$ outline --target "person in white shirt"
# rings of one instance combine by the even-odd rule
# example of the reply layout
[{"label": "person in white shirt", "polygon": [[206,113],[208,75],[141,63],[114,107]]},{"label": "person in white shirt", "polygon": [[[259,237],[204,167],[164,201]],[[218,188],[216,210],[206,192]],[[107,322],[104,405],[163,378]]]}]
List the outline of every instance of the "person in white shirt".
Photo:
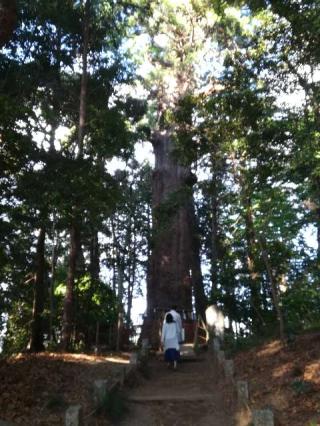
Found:
[{"label": "person in white shirt", "polygon": [[172,365],[175,370],[177,367],[177,362],[180,358],[179,347],[179,336],[178,327],[176,321],[174,321],[173,316],[169,311],[165,316],[165,320],[163,324],[162,330],[161,341],[163,348],[165,361],[167,362],[168,366]]},{"label": "person in white shirt", "polygon": [[175,305],[173,305],[170,310],[165,315],[165,320],[168,313],[169,313],[172,315],[173,319],[176,323],[177,324],[178,336],[179,343],[183,341],[182,321],[180,314],[177,311],[177,306]]}]

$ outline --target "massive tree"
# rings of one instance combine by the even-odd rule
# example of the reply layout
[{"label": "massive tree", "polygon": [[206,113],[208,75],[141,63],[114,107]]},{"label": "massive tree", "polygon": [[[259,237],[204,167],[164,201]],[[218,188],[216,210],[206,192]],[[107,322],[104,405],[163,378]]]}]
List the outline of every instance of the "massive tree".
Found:
[{"label": "massive tree", "polygon": [[196,85],[195,70],[196,56],[204,38],[203,2],[175,2],[167,1],[152,3],[152,15],[149,21],[148,30],[150,41],[148,55],[152,68],[149,88],[150,92],[151,130],[150,140],[153,146],[155,157],[155,166],[153,174],[152,191],[153,221],[152,251],[149,268],[147,292],[148,316],[151,321],[172,304],[177,305],[179,311],[192,312],[192,289],[193,285],[199,307],[205,305],[204,300],[200,303],[199,299],[205,297],[201,288],[201,275],[194,252],[194,235],[195,229],[193,209],[192,188],[196,180],[191,170],[190,162],[182,160],[177,154],[177,134],[179,126],[175,119],[180,102],[195,90]]}]

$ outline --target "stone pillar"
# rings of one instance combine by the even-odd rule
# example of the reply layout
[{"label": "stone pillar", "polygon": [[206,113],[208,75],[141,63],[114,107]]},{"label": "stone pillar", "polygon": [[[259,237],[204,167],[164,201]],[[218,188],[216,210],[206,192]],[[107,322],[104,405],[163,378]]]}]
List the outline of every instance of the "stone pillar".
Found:
[{"label": "stone pillar", "polygon": [[141,354],[142,356],[146,356],[148,355],[149,347],[149,339],[147,338],[143,338],[141,342],[142,343],[141,350]]},{"label": "stone pillar", "polygon": [[130,365],[136,366],[138,363],[138,355],[135,351],[134,353],[131,353],[130,358]]},{"label": "stone pillar", "polygon": [[237,381],[237,391],[238,399],[241,404],[248,404],[249,399],[248,382],[246,381]]},{"label": "stone pillar", "polygon": [[81,426],[82,424],[82,409],[80,405],[72,405],[74,406],[70,406],[66,411],[65,420],[65,426]]},{"label": "stone pillar", "polygon": [[252,415],[253,425],[256,426],[274,426],[274,419],[273,412],[269,409],[265,409],[263,410],[253,410]]},{"label": "stone pillar", "polygon": [[105,400],[107,393],[108,380],[95,380],[94,383],[94,399],[95,403],[99,405],[102,404]]},{"label": "stone pillar", "polygon": [[233,379],[234,373],[234,364],[233,360],[225,360],[224,366],[224,370],[226,378],[229,379]]},{"label": "stone pillar", "polygon": [[219,350],[217,353],[217,357],[219,364],[223,364],[225,359],[225,355],[224,351]]},{"label": "stone pillar", "polygon": [[220,343],[219,339],[215,337],[213,340],[213,348],[214,352],[218,352],[220,349]]}]

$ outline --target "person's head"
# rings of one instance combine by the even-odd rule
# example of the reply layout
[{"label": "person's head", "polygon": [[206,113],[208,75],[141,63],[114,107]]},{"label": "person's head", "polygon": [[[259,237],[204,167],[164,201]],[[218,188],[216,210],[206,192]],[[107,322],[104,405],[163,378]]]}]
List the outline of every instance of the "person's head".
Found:
[{"label": "person's head", "polygon": [[175,305],[171,305],[171,310],[173,310],[177,311],[177,305],[173,304]]},{"label": "person's head", "polygon": [[168,313],[166,316],[166,323],[172,323],[174,322],[172,314]]}]

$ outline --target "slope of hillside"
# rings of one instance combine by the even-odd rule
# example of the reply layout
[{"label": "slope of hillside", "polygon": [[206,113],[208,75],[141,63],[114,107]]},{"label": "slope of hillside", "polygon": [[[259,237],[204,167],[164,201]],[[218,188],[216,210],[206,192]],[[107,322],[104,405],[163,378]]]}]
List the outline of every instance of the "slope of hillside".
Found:
[{"label": "slope of hillside", "polygon": [[288,346],[282,347],[279,341],[273,341],[250,350],[241,352],[234,356],[236,380],[247,380],[249,384],[250,404],[252,408],[271,408],[275,414],[276,426],[315,426],[320,425],[320,332],[312,332],[296,337]]}]

